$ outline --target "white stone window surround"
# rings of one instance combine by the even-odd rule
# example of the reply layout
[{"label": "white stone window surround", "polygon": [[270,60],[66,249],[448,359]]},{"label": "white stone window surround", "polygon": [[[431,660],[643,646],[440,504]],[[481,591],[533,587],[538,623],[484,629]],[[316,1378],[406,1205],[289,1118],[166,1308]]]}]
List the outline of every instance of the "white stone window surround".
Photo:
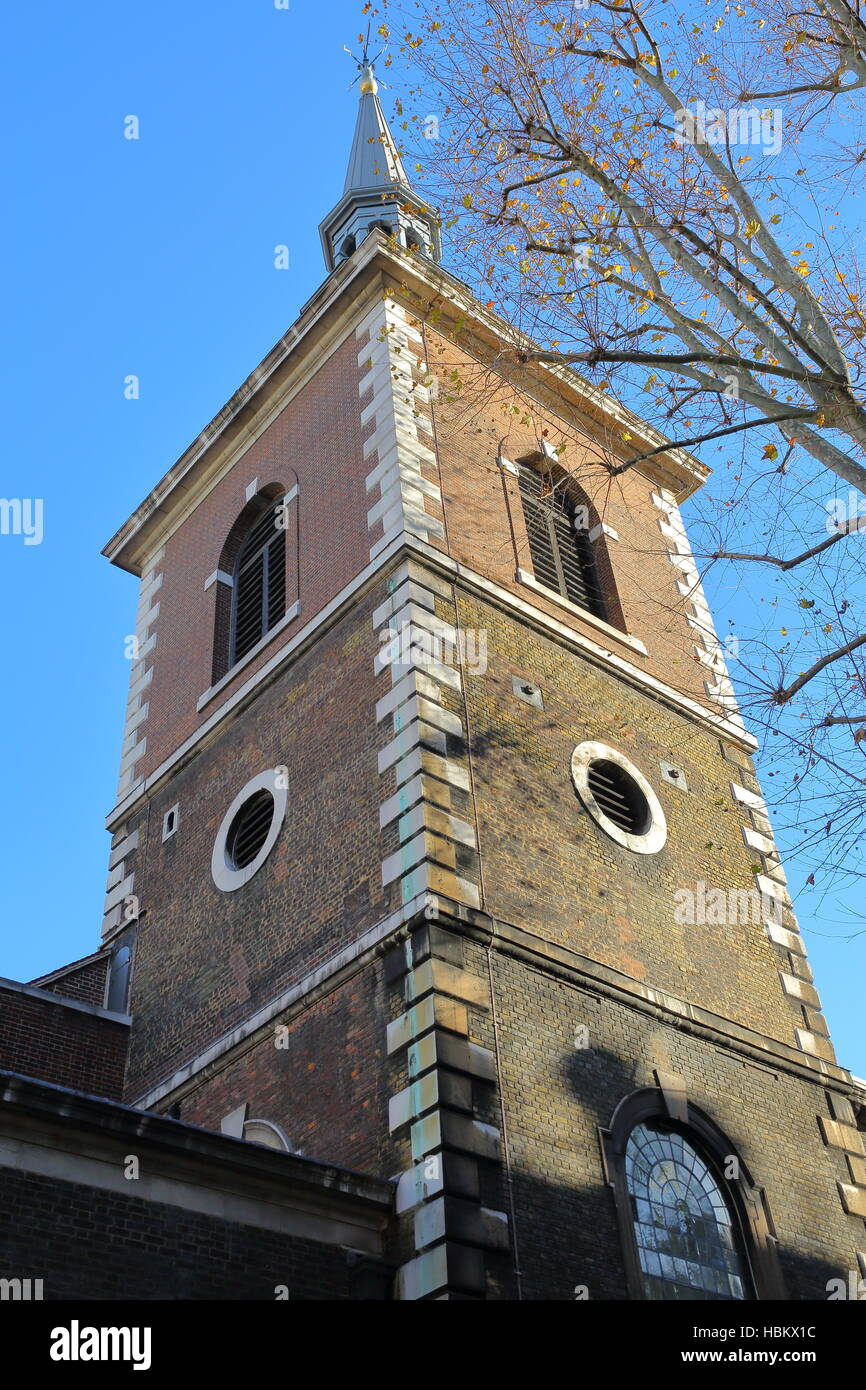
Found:
[{"label": "white stone window surround", "polygon": [[180,815],[179,803],[175,803],[163,816],[162,835],[162,842],[164,843],[175,835],[179,829]]},{"label": "white stone window surround", "polygon": [[648,654],[645,644],[639,639],[628,634],[599,618],[587,610],[565,598],[556,591],[544,585],[525,569],[518,567],[516,574],[518,582],[541,594],[600,632],[608,635],[620,643],[643,655]]},{"label": "white stone window surround", "polygon": [[[238,793],[228,808],[222,821],[213,848],[211,866],[213,881],[221,892],[233,892],[246,885],[264,864],[274,846],[282,828],[288,804],[288,791],[277,783],[283,772],[282,768],[271,768],[250,779]],[[268,834],[259,852],[253,860],[242,869],[235,868],[230,859],[227,845],[229,832],[236,817],[243,805],[261,790],[270,791],[274,801],[274,813]]]},{"label": "white stone window surround", "polygon": [[281,1127],[268,1120],[257,1118],[252,1118],[244,1122],[242,1136],[246,1141],[263,1145],[270,1148],[287,1152],[293,1152],[288,1139]]},{"label": "white stone window surround", "polygon": [[[636,766],[621,752],[601,742],[585,741],[574,748],[571,761],[571,776],[576,793],[589,813],[604,832],[617,843],[636,854],[656,854],[662,849],[667,839],[667,825],[663,809],[651,785]],[[650,815],[650,823],[647,830],[639,835],[626,832],[607,816],[596,800],[589,786],[588,776],[590,766],[597,761],[606,761],[615,764],[634,780],[646,800]]]}]

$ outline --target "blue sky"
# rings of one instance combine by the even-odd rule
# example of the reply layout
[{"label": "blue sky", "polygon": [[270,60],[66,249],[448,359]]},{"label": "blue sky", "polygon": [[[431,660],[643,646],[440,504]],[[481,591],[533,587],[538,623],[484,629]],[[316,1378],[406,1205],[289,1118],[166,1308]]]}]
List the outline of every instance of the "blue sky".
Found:
[{"label": "blue sky", "polygon": [[[97,947],[109,841],[102,822],[114,799],[128,672],[123,639],[133,626],[137,582],[102,559],[100,548],[291,323],[324,274],[316,224],[340,196],[355,112],[354,70],[341,45],[353,47],[362,24],[360,0],[292,0],[281,10],[270,0],[212,0],[206,5],[159,0],[137,8],[91,0],[83,7],[45,0],[38,6],[16,6],[5,19],[2,63],[7,213],[0,226],[6,319],[0,375],[6,436],[0,494],[44,500],[43,543],[26,546],[21,536],[0,536],[0,630],[6,675],[1,685],[0,755],[6,792],[0,809],[1,975],[27,980]],[[849,943],[815,934],[846,931],[844,910],[831,923],[813,922],[801,903],[801,917],[840,1059],[866,1075],[866,1049],[858,998],[866,960],[866,936]],[[274,269],[274,247],[289,246],[290,269]],[[139,377],[140,399],[124,399],[124,378]],[[139,117],[140,139],[124,139],[124,119]],[[389,111],[399,78],[395,71],[383,96]]]}]

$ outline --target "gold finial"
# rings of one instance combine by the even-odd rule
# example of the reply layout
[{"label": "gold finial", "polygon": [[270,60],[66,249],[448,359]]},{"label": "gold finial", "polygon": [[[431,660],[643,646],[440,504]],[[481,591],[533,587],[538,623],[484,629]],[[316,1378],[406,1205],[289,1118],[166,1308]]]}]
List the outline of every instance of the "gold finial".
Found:
[{"label": "gold finial", "polygon": [[[361,58],[357,58],[345,45],[344,49],[358,66],[359,77],[354,80],[359,81],[359,89],[361,93],[370,93],[374,95],[379,91],[379,85],[374,74],[374,64],[386,50],[382,49],[374,58],[369,57],[370,25],[369,23]],[[359,38],[364,39],[363,34]]]}]

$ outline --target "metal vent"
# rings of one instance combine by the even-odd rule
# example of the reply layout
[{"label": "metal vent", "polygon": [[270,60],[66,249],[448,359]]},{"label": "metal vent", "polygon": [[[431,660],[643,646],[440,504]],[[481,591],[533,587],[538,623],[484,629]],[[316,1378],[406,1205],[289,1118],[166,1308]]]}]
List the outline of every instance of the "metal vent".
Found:
[{"label": "metal vent", "polygon": [[652,819],[648,803],[639,786],[629,774],[615,763],[604,760],[598,760],[591,763],[587,771],[587,780],[590,791],[603,813],[621,829],[629,834],[640,835],[645,833]]},{"label": "metal vent", "polygon": [[558,592],[563,597],[601,618],[606,618],[606,607],[590,543],[586,531],[575,529],[575,505],[563,482],[555,485],[549,475],[543,475],[523,464],[519,472],[519,484],[534,573],[538,582]]},{"label": "metal vent", "polygon": [[281,499],[269,505],[252,528],[241,550],[236,566],[234,592],[232,664],[242,659],[276,624],[285,614],[286,586],[286,532],[278,524]]},{"label": "metal vent", "polygon": [[239,810],[230,828],[226,844],[228,856],[234,869],[239,870],[244,868],[256,858],[268,837],[273,821],[275,806],[274,799],[270,791],[263,789],[251,797]]}]

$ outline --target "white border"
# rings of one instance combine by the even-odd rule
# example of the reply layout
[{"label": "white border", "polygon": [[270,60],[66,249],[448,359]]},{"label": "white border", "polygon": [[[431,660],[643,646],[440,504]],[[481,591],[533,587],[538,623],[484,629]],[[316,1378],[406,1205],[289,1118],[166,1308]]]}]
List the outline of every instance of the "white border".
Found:
[{"label": "white border", "polygon": [[[571,757],[571,775],[575,791],[587,810],[609,837],[632,852],[643,854],[654,854],[662,849],[667,839],[667,823],[661,804],[648,781],[634,764],[618,750],[597,741],[586,741],[576,746]],[[623,770],[637,783],[647,802],[651,817],[649,829],[640,835],[625,832],[604,813],[589,788],[588,775],[590,764],[602,760],[612,762]]]},{"label": "white border", "polygon": [[[248,782],[235,797],[224,816],[213,848],[211,866],[212,877],[217,888],[224,892],[235,891],[248,883],[265,861],[276,843],[285,818],[288,799],[287,789],[277,785],[278,774],[285,775],[282,768],[273,768],[259,774]],[[235,869],[228,855],[227,846],[228,834],[234,820],[242,805],[260,790],[269,790],[274,800],[274,814],[268,835],[255,859],[242,869]]]}]

